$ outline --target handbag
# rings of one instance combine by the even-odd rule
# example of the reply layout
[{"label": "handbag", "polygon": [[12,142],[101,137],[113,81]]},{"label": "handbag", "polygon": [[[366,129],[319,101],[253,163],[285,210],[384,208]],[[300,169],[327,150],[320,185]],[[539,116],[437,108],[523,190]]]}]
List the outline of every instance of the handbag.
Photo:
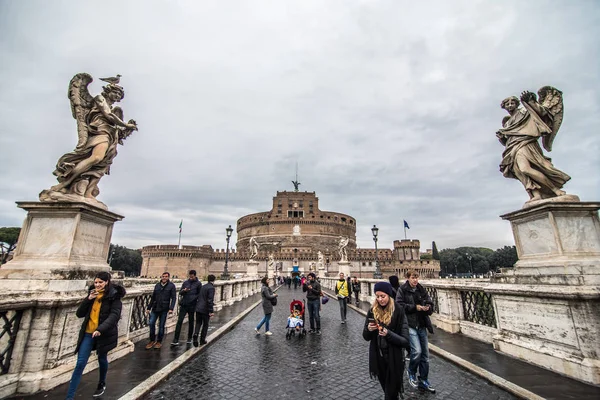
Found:
[{"label": "handbag", "polygon": [[328,296],[324,294],[321,300],[322,304],[326,304],[329,300]]},{"label": "handbag", "polygon": [[270,299],[272,305],[275,306],[277,305],[277,297],[273,297],[275,298]]}]

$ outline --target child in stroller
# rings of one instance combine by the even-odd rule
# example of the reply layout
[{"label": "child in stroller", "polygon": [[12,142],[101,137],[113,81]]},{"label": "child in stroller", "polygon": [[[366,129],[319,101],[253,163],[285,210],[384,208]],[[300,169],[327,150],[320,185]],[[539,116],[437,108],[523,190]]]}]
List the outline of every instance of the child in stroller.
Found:
[{"label": "child in stroller", "polygon": [[297,333],[302,337],[306,335],[306,330],[304,327],[305,304],[299,300],[293,300],[290,304],[290,311],[291,313],[287,321],[287,328],[286,339],[289,339]]}]

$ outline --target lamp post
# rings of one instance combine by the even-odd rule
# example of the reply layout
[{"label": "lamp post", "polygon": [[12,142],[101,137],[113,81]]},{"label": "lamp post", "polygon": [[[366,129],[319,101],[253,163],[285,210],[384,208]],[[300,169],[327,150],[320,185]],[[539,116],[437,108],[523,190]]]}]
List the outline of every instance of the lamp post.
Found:
[{"label": "lamp post", "polygon": [[230,224],[226,230],[226,240],[227,244],[226,251],[226,258],[224,267],[224,271],[220,278],[223,280],[228,280],[230,277],[228,270],[229,247],[229,245],[230,240],[233,230]]},{"label": "lamp post", "polygon": [[373,239],[375,244],[376,256],[376,270],[373,275],[374,280],[375,279],[381,279],[382,277],[382,273],[380,269],[380,266],[378,256],[378,249],[377,245],[378,237],[377,239],[379,229],[374,224],[372,229],[371,227],[371,230],[373,235]]},{"label": "lamp post", "polygon": [[469,262],[471,275],[471,279],[473,277],[473,273],[472,264],[471,259],[472,261],[472,256],[467,253],[465,254]]}]

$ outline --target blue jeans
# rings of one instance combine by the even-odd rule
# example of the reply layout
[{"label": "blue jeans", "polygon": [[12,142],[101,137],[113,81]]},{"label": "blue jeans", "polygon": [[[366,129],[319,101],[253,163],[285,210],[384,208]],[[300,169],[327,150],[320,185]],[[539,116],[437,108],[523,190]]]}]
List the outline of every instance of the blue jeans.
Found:
[{"label": "blue jeans", "polygon": [[[149,326],[150,341],[155,341],[162,342],[164,335],[165,328],[167,316],[168,314],[168,310],[160,312],[159,313],[152,311],[150,315]],[[157,319],[159,319],[159,325],[158,336],[156,339],[155,327]]]},{"label": "blue jeans", "polygon": [[265,315],[261,321],[259,323],[256,328],[258,331],[265,323],[265,330],[268,331],[270,330],[270,323],[271,315],[273,314],[265,314]]},{"label": "blue jeans", "polygon": [[320,312],[320,299],[314,300],[308,300],[307,305],[310,321],[310,329],[314,330],[316,325],[316,329],[319,330],[321,329]]},{"label": "blue jeans", "polygon": [[411,375],[416,375],[418,366],[420,380],[428,380],[429,364],[428,338],[427,333],[427,329],[424,327],[420,327],[416,329],[409,327],[409,339],[411,348],[410,351],[410,360],[408,370]]},{"label": "blue jeans", "polygon": [[[92,334],[85,333],[84,337],[78,351],[77,361],[76,366],[73,372],[68,391],[67,399],[73,399],[77,388],[80,383],[83,371],[86,366],[91,354],[94,342],[94,338],[92,338]],[[105,383],[108,369],[108,364],[107,353],[98,353],[99,372],[100,376],[99,381],[101,383]]]}]

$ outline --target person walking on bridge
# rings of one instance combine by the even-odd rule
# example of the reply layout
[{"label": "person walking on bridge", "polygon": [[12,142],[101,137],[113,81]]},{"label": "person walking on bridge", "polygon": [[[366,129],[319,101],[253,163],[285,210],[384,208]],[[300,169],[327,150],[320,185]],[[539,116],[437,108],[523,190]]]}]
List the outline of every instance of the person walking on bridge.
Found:
[{"label": "person walking on bridge", "polygon": [[93,286],[89,287],[88,294],[78,308],[75,315],[79,318],[84,318],[80,331],[75,352],[77,356],[77,362],[71,378],[67,396],[67,400],[73,400],[79,383],[92,351],[96,350],[99,367],[99,383],[96,391],[93,395],[94,398],[102,396],[106,388],[106,379],[109,365],[107,355],[109,351],[117,347],[118,341],[118,323],[121,316],[122,306],[122,299],[127,291],[121,286],[110,283],[111,277],[108,272],[100,272],[95,277]]},{"label": "person walking on bridge", "polygon": [[[149,325],[149,343],[144,347],[148,350],[154,348],[159,350],[162,346],[162,342],[164,335],[167,316],[172,315],[175,306],[177,295],[176,287],[170,280],[170,272],[163,272],[161,276],[161,280],[156,284],[149,305],[148,303],[146,314],[150,314]],[[156,325],[157,319],[159,323],[158,338],[156,335]]]},{"label": "person walking on bridge", "polygon": [[[410,353],[410,360],[408,368],[409,384],[414,388],[419,388],[434,394],[436,391],[428,381],[429,366],[428,331],[433,334],[433,328],[429,316],[433,311],[432,307],[433,303],[429,295],[423,286],[418,282],[419,278],[419,274],[416,270],[412,269],[406,273],[407,280],[398,290],[396,300],[399,306],[404,309],[408,320],[411,352]],[[419,376],[417,381],[417,369],[418,368]]]},{"label": "person walking on bridge", "polygon": [[339,280],[336,282],[335,293],[337,297],[340,309],[341,321],[342,325],[346,323],[347,307],[347,303],[349,299],[350,293],[350,289],[347,281],[345,280],[344,273],[339,273]]},{"label": "person walking on bridge", "polygon": [[321,285],[316,279],[316,274],[312,272],[308,274],[308,279],[303,286],[303,292],[307,293],[306,297],[310,323],[310,328],[309,333],[314,333],[321,334],[320,305],[321,289]]},{"label": "person walking on bridge", "polygon": [[[215,292],[214,283],[216,279],[215,275],[212,274],[207,276],[208,283],[201,286],[195,309],[196,323],[193,338],[193,345],[196,347],[206,344],[206,340],[210,318],[214,316],[214,296]],[[200,340],[198,343],[198,336],[200,333]]]},{"label": "person walking on bridge", "polygon": [[184,281],[179,292],[179,313],[173,340],[170,346],[178,346],[183,322],[186,315],[188,316],[188,330],[187,343],[191,344],[194,331],[194,324],[195,310],[201,286],[201,283],[197,277],[195,270],[190,270],[188,274],[188,280]]},{"label": "person walking on bridge", "polygon": [[273,292],[268,283],[269,281],[267,277],[263,277],[261,280],[262,286],[261,293],[264,316],[255,329],[256,334],[260,334],[260,330],[263,325],[265,325],[265,335],[269,336],[273,334],[270,330],[270,321],[272,313],[274,309],[274,304],[277,294]]},{"label": "person walking on bridge", "polygon": [[392,286],[387,282],[379,282],[374,285],[375,300],[367,315],[363,330],[363,338],[370,342],[369,349],[369,368],[370,376],[378,379],[385,395],[385,400],[398,400],[398,395],[402,396],[403,388],[404,360],[404,349],[410,349],[408,326],[404,309],[396,304],[392,297]]},{"label": "person walking on bridge", "polygon": [[356,276],[354,276],[353,278],[352,285],[351,283],[352,290],[355,296],[355,303],[358,307],[360,301],[359,300],[359,295],[361,291],[361,285]]}]

